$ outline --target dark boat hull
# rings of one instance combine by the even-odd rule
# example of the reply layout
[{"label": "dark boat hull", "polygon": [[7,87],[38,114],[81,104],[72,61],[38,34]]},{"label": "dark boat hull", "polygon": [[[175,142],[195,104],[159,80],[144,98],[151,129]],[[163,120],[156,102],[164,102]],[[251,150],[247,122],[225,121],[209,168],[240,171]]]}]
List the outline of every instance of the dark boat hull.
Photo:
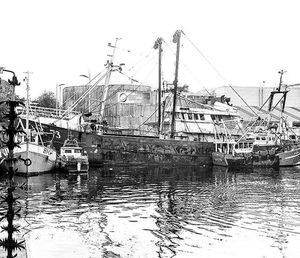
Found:
[{"label": "dark boat hull", "polygon": [[[96,166],[105,164],[120,165],[131,165],[154,164],[183,165],[212,165],[212,159],[211,155],[214,147],[212,142],[187,141],[181,140],[161,139],[154,137],[146,137],[126,135],[117,135],[109,134],[99,135],[95,133],[88,133],[71,130],[71,134],[76,138],[81,146],[87,151],[90,165]],[[63,145],[63,141],[68,137],[68,131],[66,129],[52,125],[43,125],[49,130],[53,130],[58,132],[60,138],[55,138],[53,144],[58,149]]]},{"label": "dark boat hull", "polygon": [[242,169],[240,168],[246,169],[253,166],[253,161],[251,157],[252,156],[247,157],[243,156],[234,156],[231,154],[226,154],[219,152],[213,152],[212,155],[213,163],[214,165],[226,167],[234,169]]},{"label": "dark boat hull", "polygon": [[237,154],[234,156],[231,154],[226,154],[219,152],[214,152],[212,155],[213,163],[214,165],[223,166],[236,169],[246,169],[255,167],[268,168],[278,168],[279,166],[279,158],[277,154],[276,156],[275,148],[271,150],[259,151],[255,151],[251,153],[241,153]]}]

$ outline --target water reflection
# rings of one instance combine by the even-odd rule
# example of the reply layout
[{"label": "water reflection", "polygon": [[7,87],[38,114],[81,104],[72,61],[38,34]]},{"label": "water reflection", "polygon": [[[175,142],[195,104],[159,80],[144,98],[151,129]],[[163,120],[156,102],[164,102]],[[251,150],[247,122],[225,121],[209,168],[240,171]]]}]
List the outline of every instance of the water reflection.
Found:
[{"label": "water reflection", "polygon": [[140,167],[128,168],[108,168],[91,171],[86,175],[51,174],[27,178],[15,178],[19,184],[26,182],[29,187],[18,189],[22,205],[20,224],[23,236],[26,240],[26,247],[32,257],[48,257],[223,257],[296,257],[297,242],[300,238],[300,213],[298,208],[300,201],[300,172],[298,168],[276,170],[232,171],[219,167],[207,168],[203,167],[177,168]]}]

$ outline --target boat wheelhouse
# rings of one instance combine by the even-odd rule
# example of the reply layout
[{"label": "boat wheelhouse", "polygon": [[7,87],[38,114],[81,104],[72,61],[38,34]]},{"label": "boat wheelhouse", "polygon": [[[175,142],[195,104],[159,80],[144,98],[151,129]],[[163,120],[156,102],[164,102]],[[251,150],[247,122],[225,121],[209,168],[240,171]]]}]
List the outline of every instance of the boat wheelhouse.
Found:
[{"label": "boat wheelhouse", "polygon": [[61,147],[60,152],[61,155],[65,164],[65,169],[69,172],[87,172],[89,169],[89,163],[87,153],[82,149],[84,148],[80,147],[76,139],[72,139],[68,138],[69,139],[65,140],[64,145]]}]

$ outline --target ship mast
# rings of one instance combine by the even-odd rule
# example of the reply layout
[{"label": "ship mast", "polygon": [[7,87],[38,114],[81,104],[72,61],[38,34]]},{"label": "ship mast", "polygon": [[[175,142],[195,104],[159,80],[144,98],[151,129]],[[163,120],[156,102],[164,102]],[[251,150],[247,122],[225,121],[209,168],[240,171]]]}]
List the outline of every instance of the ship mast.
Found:
[{"label": "ship mast", "polygon": [[162,126],[161,120],[162,116],[161,107],[161,64],[162,46],[162,39],[160,36],[155,42],[154,49],[158,49],[158,57],[159,61],[158,66],[158,123],[157,127],[158,129],[158,135],[160,135],[162,130],[161,126]]},{"label": "ship mast", "polygon": [[[286,90],[282,91],[281,92],[282,82],[282,78],[284,73],[286,73],[286,71],[282,70],[281,69],[278,73],[280,74],[279,86],[278,87],[276,90],[277,91],[272,91],[270,97],[269,105],[268,110],[270,112],[278,105],[279,101],[282,101],[281,112],[284,112],[287,91]],[[277,94],[282,94],[282,98],[277,102],[277,104],[273,107],[274,94],[275,95]]]},{"label": "ship mast", "polygon": [[26,75],[25,79],[23,80],[26,80],[26,122],[25,129],[27,137],[27,141],[30,141],[29,136],[29,89],[30,91],[29,82],[29,78],[30,74],[31,74],[33,73],[28,71],[23,73],[27,74]]},{"label": "ship mast", "polygon": [[115,53],[117,46],[118,40],[122,39],[120,38],[116,38],[114,47],[111,43],[109,43],[108,44],[109,47],[113,48],[112,54],[107,56],[110,56],[110,60],[108,60],[106,64],[107,68],[106,78],[105,79],[105,83],[103,91],[102,99],[100,107],[100,118],[102,121],[103,117],[105,108],[105,104],[107,96],[109,83],[110,82],[111,72],[112,72],[114,67],[113,64]]},{"label": "ship mast", "polygon": [[180,46],[181,30],[177,30],[173,36],[173,42],[176,43],[177,43],[176,60],[175,71],[175,78],[173,83],[174,87],[173,98],[173,108],[172,112],[171,129],[170,138],[174,138],[175,126],[175,119],[176,103],[177,95],[178,77],[178,72],[179,58]]},{"label": "ship mast", "polygon": [[[283,115],[285,107],[286,99],[288,91],[285,89],[286,90],[281,90],[282,85],[283,87],[282,80],[283,74],[287,72],[283,70],[280,70],[278,73],[280,74],[280,78],[278,88],[276,88],[276,90],[271,92],[270,97],[268,111],[269,111],[268,116],[268,125],[270,124],[271,120],[271,112],[277,107],[280,102],[281,105],[281,110],[280,108],[281,115],[280,113],[279,128],[279,133],[282,134],[284,129],[283,124]],[[273,104],[274,97],[277,93],[278,94],[282,95],[278,102],[274,105]],[[281,136],[280,139],[281,141]]]},{"label": "ship mast", "polygon": [[[103,116],[105,107],[105,103],[107,96],[109,83],[112,71],[116,71],[117,70],[121,71],[121,64],[118,66],[114,66],[113,63],[117,41],[121,39],[120,38],[116,38],[115,44],[114,46],[109,43],[108,44],[109,47],[113,48],[113,51],[111,55],[107,55],[111,57],[109,61],[108,59],[106,64],[104,65],[108,68],[106,68],[106,72],[99,78],[95,84],[91,86],[89,84],[88,90],[83,93],[73,104],[69,106],[67,110],[66,109],[62,115],[62,117],[63,117],[69,114],[75,109],[82,100],[88,96],[95,87],[97,87],[97,83],[101,81],[105,78],[105,84],[103,89],[103,93],[100,108],[99,115],[100,119],[103,119]],[[58,121],[63,118],[61,118],[56,120],[55,119],[54,123]],[[89,81],[89,83],[93,80],[96,78],[93,78],[93,79]]]}]

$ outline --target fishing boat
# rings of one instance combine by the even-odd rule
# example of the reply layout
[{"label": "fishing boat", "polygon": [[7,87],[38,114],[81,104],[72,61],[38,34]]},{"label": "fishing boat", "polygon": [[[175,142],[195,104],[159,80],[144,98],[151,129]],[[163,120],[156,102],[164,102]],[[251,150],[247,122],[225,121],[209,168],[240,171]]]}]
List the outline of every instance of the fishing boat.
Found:
[{"label": "fishing boat", "polygon": [[269,167],[278,168],[279,164],[279,159],[276,153],[278,147],[274,146],[272,142],[269,142],[273,139],[272,137],[260,136],[256,135],[256,137],[242,137],[236,140],[232,135],[228,134],[222,137],[218,137],[216,133],[215,148],[213,154],[212,152],[213,165],[224,166],[237,169],[245,169],[257,167]]},{"label": "fishing boat", "polygon": [[236,141],[232,140],[225,141],[217,140],[219,141],[215,141],[215,150],[212,154],[213,165],[222,166],[232,168],[236,168],[240,169],[243,168],[252,167],[253,164],[252,159],[253,141],[249,141],[245,140],[246,141],[237,143]]},{"label": "fishing boat", "polygon": [[[241,138],[235,141],[230,134],[225,135],[226,140],[220,142],[220,137],[216,135],[215,138],[215,151],[213,154],[213,162],[215,165],[228,166],[235,166],[240,167],[246,165],[252,167],[274,167],[276,168],[280,166],[295,166],[300,164],[300,147],[295,133],[289,127],[283,115],[288,91],[287,90],[287,84],[285,90],[281,90],[283,86],[282,82],[283,70],[280,70],[280,80],[278,88],[276,90],[272,91],[265,103],[270,102],[265,120],[260,117],[249,126]],[[279,104],[281,113],[279,121],[271,121],[271,113]],[[240,146],[246,139],[251,139],[251,150],[249,151],[240,150]],[[279,96],[278,102],[274,105],[275,96]],[[224,146],[224,148],[220,148],[220,146]],[[298,85],[297,83],[292,86]],[[260,110],[264,107],[262,106]]]},{"label": "fishing boat", "polygon": [[[29,73],[27,73],[26,82],[27,80],[27,90],[26,113],[26,125],[24,126],[20,118],[18,122],[17,127],[23,130],[26,134],[18,133],[15,140],[18,146],[14,148],[14,157],[17,159],[12,164],[15,173],[21,175],[26,176],[30,176],[51,171],[55,168],[57,154],[53,144],[54,135],[51,136],[51,140],[45,143],[41,135],[49,134],[40,131],[39,127],[36,122],[34,128],[31,124],[31,129],[29,126]],[[8,155],[8,149],[9,148],[5,147],[0,150],[2,158],[1,162],[1,166],[4,170],[8,171],[8,167],[9,165],[6,159]]]},{"label": "fishing boat", "polygon": [[[299,86],[300,84],[283,85],[282,81],[285,71],[282,70],[278,72],[280,75],[279,84],[276,90],[272,91],[269,97],[269,105],[268,110],[267,127],[263,130],[259,130],[265,132],[256,132],[255,137],[256,146],[260,150],[267,150],[271,149],[276,152],[276,157],[279,161],[279,166],[296,166],[300,164],[300,151],[299,140],[295,132],[289,127],[285,117],[284,116],[286,100],[288,92],[289,87]],[[280,117],[278,123],[270,123],[270,113],[280,104]],[[280,97],[276,105],[272,105],[275,100],[275,95]]]},{"label": "fishing boat", "polygon": [[[162,40],[157,40],[154,47],[159,50],[158,105],[158,120],[154,124],[148,123],[149,131],[151,127],[155,128],[156,134],[137,134],[116,133],[110,127],[104,126],[104,122],[106,106],[106,98],[108,94],[109,82],[112,71],[119,71],[122,67],[114,65],[113,60],[117,39],[114,47],[111,43],[109,46],[114,48],[110,59],[106,65],[107,70],[101,76],[93,86],[90,81],[88,89],[80,98],[71,105],[61,114],[60,118],[55,119],[51,122],[43,123],[44,131],[58,131],[61,137],[54,140],[54,146],[60,149],[63,145],[62,139],[68,138],[68,132],[70,129],[73,137],[77,139],[80,146],[86,150],[88,154],[90,165],[101,165],[105,164],[126,165],[154,164],[183,165],[212,165],[212,159],[211,155],[214,150],[214,121],[225,120],[233,120],[240,114],[231,106],[222,101],[212,103],[197,103],[182,105],[184,97],[178,92],[178,81],[179,51],[181,35],[182,31],[177,31],[172,38],[177,47],[175,69],[175,79],[168,93],[161,91],[161,64]],[[96,86],[97,82],[105,78],[99,115],[101,122],[93,124],[92,130],[85,130],[90,124],[82,124],[76,129],[67,127],[68,123],[70,126],[70,120],[66,120],[65,127],[62,123],[82,100],[87,97]],[[235,128],[237,134],[241,134],[238,128]],[[133,94],[131,90],[127,95]],[[78,119],[78,121],[83,121],[83,119]]]},{"label": "fishing boat", "polygon": [[62,158],[64,162],[64,169],[68,171],[69,172],[88,172],[89,168],[89,164],[87,152],[82,149],[84,148],[80,147],[76,139],[72,139],[72,137],[67,137],[69,138],[64,141],[64,145],[60,148],[60,153]]}]

